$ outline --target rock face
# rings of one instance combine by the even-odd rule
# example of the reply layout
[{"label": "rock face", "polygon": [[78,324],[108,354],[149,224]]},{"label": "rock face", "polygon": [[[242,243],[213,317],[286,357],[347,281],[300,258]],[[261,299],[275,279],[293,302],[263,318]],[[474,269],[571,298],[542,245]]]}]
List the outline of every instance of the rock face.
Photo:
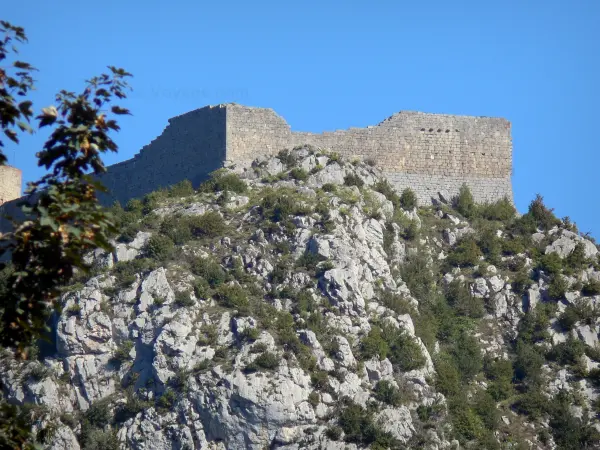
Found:
[{"label": "rock face", "polygon": [[[432,209],[405,208],[375,168],[347,162],[313,148],[302,148],[281,156],[256,160],[252,167],[225,171],[218,184],[226,191],[199,193],[187,199],[168,199],[140,222],[128,243],[116,242],[113,253],[95,252],[85,257],[97,274],[62,295],[63,312],[54,323],[55,347],[37,361],[16,362],[8,352],[2,356],[0,376],[4,398],[13,403],[47,406],[45,420],[56,431],[45,444],[48,449],[108,448],[157,449],[316,449],[403,448],[448,449],[477,444],[486,449],[510,441],[540,449],[563,444],[548,422],[532,424],[517,406],[506,404],[523,386],[512,373],[520,374],[515,346],[529,345],[526,336],[537,336],[527,350],[548,359],[539,370],[547,384],[541,394],[551,399],[563,393],[579,393],[579,429],[598,425],[596,419],[583,423],[584,412],[593,410],[598,393],[593,377],[597,366],[600,295],[594,295],[594,283],[600,280],[596,245],[569,230],[538,230],[529,240],[539,247],[537,255],[556,253],[567,261],[579,242],[584,246],[585,263],[570,271],[564,294],[556,293],[556,276],[543,267],[532,273],[530,254],[506,250],[503,257],[485,249],[481,230],[450,210],[451,199],[442,191]],[[178,244],[150,259],[148,241],[157,234]],[[468,262],[462,252],[469,241],[489,252]],[[496,230],[492,236],[509,241],[508,231]],[[550,430],[543,443],[537,432]],[[503,421],[494,419],[498,408]]]}]

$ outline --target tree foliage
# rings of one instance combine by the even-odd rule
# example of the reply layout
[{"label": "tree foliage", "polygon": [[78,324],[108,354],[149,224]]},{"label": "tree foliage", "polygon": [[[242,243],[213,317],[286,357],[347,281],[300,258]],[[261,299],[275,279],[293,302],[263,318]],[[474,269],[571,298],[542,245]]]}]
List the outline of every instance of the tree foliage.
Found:
[{"label": "tree foliage", "polygon": [[[129,114],[129,110],[109,103],[125,98],[128,86],[126,78],[132,75],[122,69],[109,66],[110,73],[91,78],[80,95],[63,89],[56,95],[55,104],[41,110],[35,118],[38,128],[52,127],[53,131],[37,156],[39,165],[47,170],[47,174],[37,181],[30,183],[26,192],[27,199],[20,204],[26,220],[13,222],[12,231],[0,236],[0,255],[11,269],[6,280],[7,286],[0,298],[0,345],[14,350],[17,356],[27,359],[27,348],[48,329],[46,324],[51,313],[60,309],[58,288],[69,283],[75,272],[88,270],[82,257],[86,252],[98,248],[112,250],[107,237],[116,230],[112,217],[98,202],[97,193],[105,190],[95,176],[107,171],[100,156],[107,151],[117,152],[117,146],[108,133],[120,130],[114,116]],[[0,20],[0,59],[4,64],[0,69],[0,125],[3,135],[15,143],[19,143],[19,132],[32,132],[33,103],[26,97],[34,87],[33,73],[37,70],[28,63],[16,60],[6,65],[7,60],[18,52],[14,44],[28,42],[24,29]],[[23,421],[11,407],[6,407],[0,418],[0,443],[3,448],[29,448],[28,430],[23,430]],[[0,165],[7,164],[7,159],[3,152],[4,143],[0,138]]]}]

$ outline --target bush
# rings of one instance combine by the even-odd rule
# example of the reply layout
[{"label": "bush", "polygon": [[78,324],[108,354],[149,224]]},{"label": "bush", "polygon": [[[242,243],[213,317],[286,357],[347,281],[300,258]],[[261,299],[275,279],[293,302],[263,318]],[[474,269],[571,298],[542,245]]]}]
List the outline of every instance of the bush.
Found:
[{"label": "bush", "polygon": [[208,258],[199,257],[191,261],[190,268],[193,274],[203,277],[209,285],[210,287],[214,288],[224,283],[228,278],[226,273],[219,263],[217,263]]},{"label": "bush", "polygon": [[120,450],[120,443],[117,435],[117,431],[112,429],[105,430],[95,429],[86,433],[83,444],[83,450]]},{"label": "bush", "polygon": [[541,195],[537,194],[535,199],[530,203],[529,208],[527,215],[531,217],[539,228],[545,231],[552,229],[555,226],[559,226],[562,222],[554,215],[553,210],[546,207],[543,202],[543,198]]},{"label": "bush", "polygon": [[133,342],[129,340],[122,342],[115,351],[113,355],[113,360],[119,363],[119,364],[129,360],[130,358],[130,353],[134,346]]},{"label": "bush", "polygon": [[211,178],[200,187],[200,192],[213,192],[230,191],[239,194],[244,194],[247,190],[247,185],[237,174],[229,172],[225,169],[219,169],[211,174]]},{"label": "bush", "polygon": [[413,190],[409,188],[405,188],[402,192],[399,200],[401,205],[403,209],[407,210],[411,210],[417,207],[418,203],[416,195]]},{"label": "bush", "polygon": [[296,180],[300,181],[304,181],[308,179],[308,174],[304,169],[296,167],[290,171],[290,177]]},{"label": "bush", "polygon": [[158,407],[170,410],[174,407],[177,397],[175,391],[169,388],[158,398],[157,403]]},{"label": "bush", "polygon": [[381,327],[373,326],[367,335],[361,340],[360,347],[361,355],[363,359],[370,359],[376,355],[381,361],[386,358],[389,351],[389,345],[383,337]]},{"label": "bush", "polygon": [[559,274],[555,274],[551,279],[548,288],[547,292],[549,297],[554,300],[559,300],[565,297],[566,291],[568,287],[567,281],[565,280],[563,276]]},{"label": "bush", "polygon": [[458,212],[467,218],[471,218],[475,215],[476,209],[476,205],[470,189],[465,183],[460,188],[458,196],[453,199],[453,205]]},{"label": "bush", "polygon": [[476,318],[480,318],[484,316],[485,312],[483,302],[482,300],[472,296],[467,286],[458,280],[453,280],[448,286],[446,293],[446,298],[448,303],[455,311],[459,315]]},{"label": "bush", "polygon": [[478,339],[472,336],[465,331],[462,331],[450,351],[463,380],[468,381],[472,380],[483,368],[483,361]]},{"label": "bush", "polygon": [[182,245],[191,240],[193,236],[190,225],[189,217],[166,216],[164,219],[160,227],[160,233],[168,237],[177,245]]},{"label": "bush", "polygon": [[511,361],[504,359],[498,359],[494,360],[486,359],[484,362],[484,371],[490,383],[488,383],[487,392],[491,395],[494,400],[499,402],[508,398],[513,394],[513,387],[512,383],[513,375],[513,367]]},{"label": "bush", "polygon": [[389,353],[388,357],[393,364],[398,366],[401,371],[406,372],[421,368],[425,365],[426,361],[421,349],[416,340],[406,333],[390,326],[383,329],[383,336],[389,347]]},{"label": "bush", "polygon": [[596,280],[592,280],[583,285],[582,294],[586,296],[592,296],[599,295],[600,293],[600,281]]},{"label": "bush", "polygon": [[193,235],[199,237],[216,237],[222,235],[227,227],[222,215],[215,211],[209,211],[199,216],[191,216],[189,219],[190,228]]},{"label": "bush", "polygon": [[148,257],[154,259],[158,261],[165,261],[171,257],[175,249],[173,241],[167,236],[156,234],[151,236],[148,240],[146,244],[144,253]]},{"label": "bush", "polygon": [[271,189],[267,190],[261,201],[261,210],[263,217],[267,218],[273,222],[279,222],[291,215],[306,215],[311,211],[309,207],[305,206],[302,201],[302,197],[294,192],[284,188],[280,188],[276,190]]},{"label": "bush", "polygon": [[344,184],[347,186],[356,186],[360,188],[364,186],[364,181],[357,175],[353,173],[350,173],[344,177]]},{"label": "bush", "polygon": [[461,240],[449,254],[447,260],[450,265],[457,267],[463,267],[474,266],[478,264],[482,255],[481,250],[472,236],[468,236]]},{"label": "bush", "polygon": [[400,406],[402,403],[402,396],[398,388],[397,388],[390,382],[386,380],[380,380],[376,385],[374,389],[375,398],[380,401],[384,403],[388,404],[392,406]]},{"label": "bush", "polygon": [[289,169],[293,167],[297,164],[297,159],[296,155],[289,150],[288,149],[284,149],[279,152],[277,156],[281,163]]},{"label": "bush", "polygon": [[373,420],[373,412],[368,410],[353,402],[349,401],[345,403],[338,420],[340,426],[345,434],[345,440],[348,442],[358,443],[367,445],[372,444],[372,448],[395,448],[398,444],[389,433],[384,432],[376,426]]},{"label": "bush", "polygon": [[542,256],[539,261],[538,265],[538,269],[543,271],[549,275],[553,275],[561,273],[563,266],[563,262],[556,252],[552,252]]},{"label": "bush", "polygon": [[337,188],[338,187],[334,184],[330,183],[326,183],[320,188],[325,192],[332,192],[330,193],[336,192]]},{"label": "bush", "polygon": [[219,303],[224,306],[228,308],[235,308],[241,311],[245,311],[248,309],[249,303],[248,299],[246,295],[246,291],[242,287],[235,285],[221,285],[217,290],[215,296]]},{"label": "bush", "polygon": [[502,199],[490,204],[481,205],[478,209],[479,215],[484,218],[488,220],[504,221],[508,221],[514,218],[516,214],[516,209],[506,197]]},{"label": "bush", "polygon": [[186,179],[170,187],[168,191],[168,196],[177,198],[182,197],[192,196],[195,192],[192,185],[191,181]]},{"label": "bush", "polygon": [[177,292],[175,295],[175,304],[181,307],[189,307],[194,306],[196,302],[191,297],[189,292]]},{"label": "bush", "polygon": [[279,367],[280,359],[277,355],[270,352],[264,352],[255,358],[253,362],[248,365],[245,370],[247,372],[254,372],[262,369],[267,370],[274,370]]},{"label": "bush", "polygon": [[371,187],[376,191],[384,195],[394,206],[394,208],[401,206],[401,200],[395,189],[391,186],[387,180],[381,180]]}]

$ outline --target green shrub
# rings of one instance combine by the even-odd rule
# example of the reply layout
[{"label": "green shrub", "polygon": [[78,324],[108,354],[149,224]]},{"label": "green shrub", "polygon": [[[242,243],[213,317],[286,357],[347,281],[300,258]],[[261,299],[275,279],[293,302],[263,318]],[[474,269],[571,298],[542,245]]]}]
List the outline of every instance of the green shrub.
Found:
[{"label": "green shrub", "polygon": [[569,335],[566,341],[553,346],[546,356],[550,360],[556,361],[563,366],[570,365],[576,365],[585,353],[585,344],[581,341]]},{"label": "green shrub", "polygon": [[446,293],[446,298],[449,305],[455,310],[458,315],[476,318],[481,318],[485,313],[483,301],[473,296],[466,285],[458,280],[453,280],[448,286]]},{"label": "green shrub", "polygon": [[308,206],[304,205],[302,196],[288,189],[283,188],[275,189],[267,189],[260,203],[261,210],[263,217],[267,218],[273,222],[279,222],[291,215],[306,215],[312,211]]},{"label": "green shrub", "polygon": [[478,339],[462,330],[450,351],[463,380],[468,381],[472,380],[483,368],[483,360]]},{"label": "green shrub", "polygon": [[554,210],[547,208],[544,204],[542,195],[537,194],[535,199],[530,203],[528,213],[534,220],[537,226],[541,229],[546,231],[549,230],[555,226],[559,226],[561,222],[553,213]]},{"label": "green shrub", "polygon": [[154,259],[158,261],[165,261],[171,257],[175,249],[173,241],[167,236],[156,234],[150,237],[147,242],[144,250],[144,254],[148,257]]},{"label": "green shrub", "polygon": [[325,434],[327,438],[334,441],[338,441],[341,437],[342,433],[343,430],[338,426],[331,426],[326,429]]},{"label": "green shrub", "polygon": [[214,237],[221,236],[226,230],[226,224],[221,214],[215,211],[210,211],[198,216],[191,216],[189,219],[190,228],[193,235],[199,237]]},{"label": "green shrub", "polygon": [[337,188],[338,187],[334,184],[330,183],[326,183],[320,188],[325,192],[332,192],[330,193],[336,192]]},{"label": "green shrub", "polygon": [[168,191],[168,196],[177,198],[182,197],[192,196],[195,192],[192,185],[191,181],[186,179],[176,184],[171,186]]},{"label": "green shrub", "polygon": [[522,238],[504,238],[506,239],[501,239],[502,253],[507,256],[520,254],[525,252],[526,248]]},{"label": "green shrub", "polygon": [[486,376],[489,381],[487,391],[495,401],[501,401],[510,397],[514,392],[512,381],[514,372],[511,361],[500,358],[495,360],[487,359],[484,362],[484,371]]},{"label": "green shrub", "polygon": [[202,184],[199,190],[202,192],[213,192],[230,191],[241,195],[247,191],[247,185],[237,174],[227,171],[227,169],[219,169],[211,174],[210,180]]},{"label": "green shrub", "polygon": [[475,240],[472,236],[467,236],[461,240],[449,254],[446,261],[451,265],[457,267],[466,267],[478,265],[482,254]]},{"label": "green shrub", "polygon": [[376,385],[374,389],[374,395],[376,399],[384,403],[388,404],[392,406],[400,406],[403,400],[402,396],[398,388],[393,385],[390,381],[384,380],[380,380]]},{"label": "green shrub", "polygon": [[166,389],[158,399],[157,402],[157,406],[164,409],[171,410],[175,405],[177,398],[176,392],[170,388]]},{"label": "green shrub", "polygon": [[587,268],[591,262],[585,257],[585,247],[582,242],[578,242],[573,250],[567,256],[564,260],[564,264],[568,272],[572,273]]},{"label": "green shrub", "polygon": [[[376,191],[384,195],[394,206],[396,208],[402,205],[400,196],[399,196],[394,188],[390,185],[388,181],[384,179],[374,184],[372,188]],[[407,209],[413,209],[408,207],[407,207]],[[411,199],[406,199],[409,201]]]},{"label": "green shrub", "polygon": [[277,355],[270,352],[264,352],[255,358],[253,362],[248,365],[245,370],[247,372],[254,372],[262,369],[267,370],[274,370],[279,367],[280,359]]},{"label": "green shrub", "polygon": [[[117,431],[113,429],[101,430],[103,429],[93,429],[85,433],[85,438],[82,443],[83,445],[82,450],[117,450],[121,449],[119,440],[117,435]],[[84,433],[82,428],[82,435]]]},{"label": "green shrub", "polygon": [[284,149],[279,152],[277,156],[281,163],[289,169],[293,167],[297,164],[297,159],[296,155],[289,150],[288,149]]},{"label": "green shrub", "polygon": [[460,188],[458,196],[453,199],[453,205],[458,212],[462,215],[467,218],[473,218],[476,212],[476,205],[470,189],[465,183]]},{"label": "green shrub", "polygon": [[550,400],[543,394],[539,388],[535,388],[528,391],[519,397],[513,405],[513,407],[518,413],[526,415],[533,420],[538,419],[546,415],[550,407]]},{"label": "green shrub", "polygon": [[559,300],[565,297],[566,291],[568,287],[568,283],[563,276],[559,274],[555,274],[551,279],[548,288],[547,292],[549,297],[554,300]]},{"label": "green shrub", "polygon": [[373,326],[367,335],[361,340],[360,347],[360,352],[363,359],[370,359],[376,356],[381,360],[385,359],[389,351],[389,345],[383,337],[381,327]]},{"label": "green shrub", "polygon": [[592,296],[599,295],[600,293],[600,281],[596,280],[591,280],[584,284],[582,291],[582,294],[586,296]]},{"label": "green shrub", "polygon": [[523,295],[528,288],[530,287],[533,282],[529,275],[529,271],[525,270],[521,270],[516,273],[513,279],[512,286],[513,291],[518,294]]},{"label": "green shrub", "polygon": [[190,224],[189,217],[166,216],[160,226],[160,232],[171,239],[176,245],[182,245],[191,240],[193,236]]},{"label": "green shrub", "polygon": [[388,357],[393,364],[398,366],[401,371],[406,372],[421,368],[425,365],[426,361],[421,349],[416,340],[405,332],[391,326],[383,328],[383,336],[389,347]]},{"label": "green shrub", "polygon": [[249,304],[245,289],[236,285],[220,285],[215,294],[215,298],[219,301],[220,304],[228,308],[235,308],[241,311],[247,311]]},{"label": "green shrub", "polygon": [[492,264],[499,264],[500,260],[499,261],[500,254],[502,250],[502,239],[499,238],[496,233],[496,229],[492,227],[487,227],[480,233],[478,241],[478,245],[483,253]]},{"label": "green shrub", "polygon": [[130,360],[130,353],[134,346],[133,342],[129,340],[122,342],[118,347],[113,354],[113,360],[119,363],[122,363]]},{"label": "green shrub", "polygon": [[221,285],[228,279],[227,274],[221,266],[221,265],[208,258],[199,257],[192,260],[190,264],[190,268],[193,274],[200,276],[208,283],[210,287],[214,288]]},{"label": "green shrub", "polygon": [[191,297],[189,292],[177,292],[175,295],[175,304],[181,307],[189,307],[194,306],[196,302]]},{"label": "green shrub", "polygon": [[406,314],[415,315],[415,309],[406,298],[399,294],[394,293],[389,290],[384,290],[380,295],[380,300],[382,304],[393,311],[398,314]]},{"label": "green shrub", "polygon": [[541,256],[537,268],[544,271],[547,275],[553,275],[561,273],[563,266],[563,261],[557,253],[553,252]]},{"label": "green shrub", "polygon": [[541,353],[541,350],[537,347],[521,340],[517,341],[516,356],[514,363],[515,377],[518,380],[527,380],[530,384],[537,385],[541,382],[542,376],[542,372],[541,367],[544,363],[544,357]]},{"label": "green shrub", "polygon": [[311,373],[311,383],[314,388],[318,390],[325,391],[329,389],[329,376],[327,372],[322,370],[316,370]]},{"label": "green shrub", "polygon": [[364,181],[357,175],[353,173],[350,173],[344,177],[344,184],[347,186],[356,186],[360,188],[364,186]]},{"label": "green shrub", "polygon": [[496,430],[499,424],[500,418],[500,413],[496,406],[496,401],[487,390],[479,390],[474,397],[474,402],[473,409],[481,419],[485,427],[489,430]]},{"label": "green shrub", "polygon": [[457,396],[461,391],[461,375],[451,355],[444,353],[440,353],[436,358],[434,362],[436,373],[436,377],[435,386],[441,393],[447,396]]},{"label": "green shrub", "polygon": [[391,436],[390,434],[382,431],[373,420],[373,412],[368,410],[357,404],[351,401],[346,401],[340,413],[338,422],[345,434],[345,441],[355,443],[369,445],[371,444],[371,448],[381,449],[386,448],[395,448],[399,445]]},{"label": "green shrub", "polygon": [[480,216],[488,220],[502,221],[506,222],[514,218],[516,214],[516,210],[515,208],[508,198],[504,198],[493,203],[481,205],[478,209],[478,212]]},{"label": "green shrub", "polygon": [[418,203],[416,195],[413,190],[409,188],[405,188],[402,192],[399,200],[401,205],[403,209],[407,210],[411,210],[417,207]]},{"label": "green shrub", "polygon": [[308,174],[303,168],[295,167],[297,168],[293,168],[290,172],[290,177],[296,180],[301,181],[306,181],[308,178]]}]

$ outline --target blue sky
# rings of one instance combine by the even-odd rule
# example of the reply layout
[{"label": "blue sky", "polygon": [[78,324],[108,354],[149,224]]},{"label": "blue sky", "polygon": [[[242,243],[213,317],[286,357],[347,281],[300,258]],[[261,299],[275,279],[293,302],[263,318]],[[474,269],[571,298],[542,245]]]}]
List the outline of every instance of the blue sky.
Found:
[{"label": "blue sky", "polygon": [[[124,68],[135,76],[130,80],[134,90],[125,104],[134,114],[121,120],[122,131],[114,136],[121,150],[104,158],[108,164],[130,158],[164,130],[168,118],[210,104],[230,102],[273,108],[289,122],[293,130],[315,132],[373,125],[400,110],[503,117],[512,122],[514,154],[513,184],[517,208],[523,213],[538,191],[559,217],[570,216],[582,230],[600,238],[600,156],[598,116],[600,101],[600,1],[512,0],[497,1],[435,0],[413,2],[382,0],[375,2],[345,0],[289,2],[273,1],[119,1],[88,2],[65,0],[58,2],[28,1],[10,2],[3,7],[3,18],[26,29],[30,42],[21,48],[21,58],[39,68],[34,103],[38,109],[50,105],[59,89],[81,91],[87,79],[104,72],[109,64]],[[9,163],[23,169],[25,183],[44,174],[36,163],[35,154],[42,146],[48,132],[23,138],[20,146],[7,146]]]}]

